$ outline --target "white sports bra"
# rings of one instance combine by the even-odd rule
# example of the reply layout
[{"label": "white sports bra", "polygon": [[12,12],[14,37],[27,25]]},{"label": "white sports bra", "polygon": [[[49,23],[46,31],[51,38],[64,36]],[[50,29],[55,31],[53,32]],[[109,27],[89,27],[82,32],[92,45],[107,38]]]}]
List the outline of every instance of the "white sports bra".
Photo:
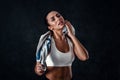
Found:
[{"label": "white sports bra", "polygon": [[57,49],[55,43],[54,39],[52,37],[51,46],[51,50],[50,55],[49,53],[46,59],[46,65],[49,66],[60,66],[58,67],[62,66],[60,67],[65,66],[71,66],[73,61],[74,61],[75,55],[74,57],[73,46],[70,40],[67,38],[68,43],[69,47],[69,51],[65,53],[62,52]]}]

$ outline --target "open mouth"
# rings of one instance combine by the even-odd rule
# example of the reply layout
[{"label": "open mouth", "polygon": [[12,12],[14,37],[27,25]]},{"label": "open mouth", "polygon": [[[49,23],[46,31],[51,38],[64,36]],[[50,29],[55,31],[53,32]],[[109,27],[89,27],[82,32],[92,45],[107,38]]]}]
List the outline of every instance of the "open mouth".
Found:
[{"label": "open mouth", "polygon": [[60,21],[58,25],[64,25],[64,22],[62,21]]}]

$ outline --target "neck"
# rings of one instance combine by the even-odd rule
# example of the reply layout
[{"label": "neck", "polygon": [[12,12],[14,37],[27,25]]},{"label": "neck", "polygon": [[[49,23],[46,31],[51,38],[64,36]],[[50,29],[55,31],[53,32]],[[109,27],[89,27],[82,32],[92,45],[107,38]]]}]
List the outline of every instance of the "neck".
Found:
[{"label": "neck", "polygon": [[54,32],[56,31],[53,32],[53,38],[55,39],[62,40],[66,37],[65,36],[61,30],[59,31]]}]

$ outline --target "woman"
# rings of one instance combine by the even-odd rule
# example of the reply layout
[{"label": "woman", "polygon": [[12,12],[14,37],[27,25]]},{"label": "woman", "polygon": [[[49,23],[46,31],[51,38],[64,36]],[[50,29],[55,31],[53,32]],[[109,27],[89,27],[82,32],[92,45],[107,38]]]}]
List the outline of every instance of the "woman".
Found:
[{"label": "woman", "polygon": [[[48,28],[51,32],[48,34],[52,37],[50,39],[51,43],[50,41],[51,45],[50,43],[50,49],[45,59],[45,63],[47,67],[46,71],[43,69],[45,65],[44,64],[43,66],[44,62],[43,63],[39,61],[36,62],[35,69],[36,74],[41,75],[43,75],[45,73],[46,78],[49,80],[71,80],[72,78],[72,73],[71,66],[75,56],[73,55],[76,55],[80,60],[84,61],[88,59],[88,53],[86,49],[84,47],[79,41],[74,34],[74,30],[73,27],[69,21],[65,20],[64,19],[61,14],[56,11],[51,11],[47,14],[46,19],[46,21],[48,25]],[[66,30],[66,34],[62,32],[64,28],[68,29]],[[39,43],[42,43],[40,40]],[[38,45],[39,47],[39,44]]]}]

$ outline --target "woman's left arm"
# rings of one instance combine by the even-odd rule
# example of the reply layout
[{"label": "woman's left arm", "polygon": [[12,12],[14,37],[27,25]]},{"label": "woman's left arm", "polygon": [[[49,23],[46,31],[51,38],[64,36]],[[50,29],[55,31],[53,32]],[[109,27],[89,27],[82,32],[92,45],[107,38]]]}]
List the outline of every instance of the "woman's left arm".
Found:
[{"label": "woman's left arm", "polygon": [[72,26],[70,22],[68,21],[67,20],[65,24],[66,26],[68,31],[68,35],[71,39],[73,43],[73,48],[76,55],[80,60],[84,61],[88,59],[89,57],[88,52],[85,48],[76,37],[73,33],[72,30]]}]

